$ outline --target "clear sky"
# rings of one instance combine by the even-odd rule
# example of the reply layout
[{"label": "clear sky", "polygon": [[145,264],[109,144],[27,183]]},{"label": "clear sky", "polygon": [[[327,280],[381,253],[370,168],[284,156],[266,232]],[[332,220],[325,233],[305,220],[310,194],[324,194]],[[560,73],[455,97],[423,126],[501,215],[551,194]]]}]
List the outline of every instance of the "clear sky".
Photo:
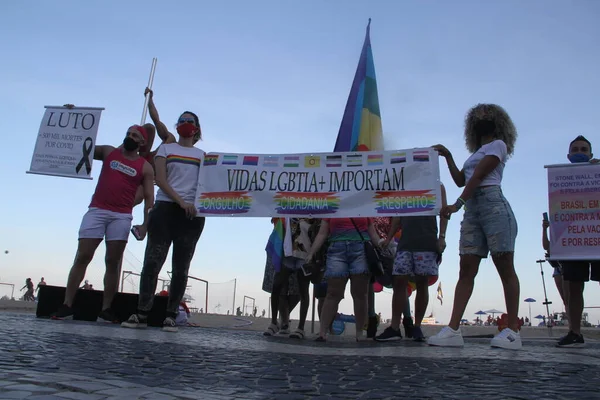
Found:
[{"label": "clear sky", "polygon": [[[37,282],[42,275],[51,284],[64,285],[76,249],[78,228],[96,184],[101,164],[94,163],[93,181],[26,175],[45,105],[73,104],[104,107],[97,143],[119,145],[129,125],[139,122],[152,57],[158,58],[154,87],[156,105],[164,122],[172,127],[182,110],[192,110],[199,114],[205,139],[199,146],[206,151],[261,153],[332,151],[362,45],[368,17],[372,17],[372,40],[386,150],[445,144],[461,164],[468,157],[462,136],[464,113],[477,102],[495,102],[506,108],[520,132],[514,157],[507,163],[503,187],[520,223],[515,260],[524,298],[535,297],[532,314],[542,313],[543,290],[539,265],[534,262],[544,256],[541,246],[541,215],[547,208],[545,164],[565,163],[569,143],[578,133],[586,136],[600,149],[600,138],[597,127],[599,76],[600,3],[593,0],[567,1],[547,0],[479,2],[474,1],[439,1],[356,1],[164,2],[160,1],[96,2],[1,2],[0,13],[2,63],[0,67],[0,123],[4,145],[0,166],[3,189],[0,201],[3,216],[0,231],[0,280],[22,286],[28,276]],[[271,227],[268,219],[210,218],[198,245],[190,274],[216,283],[237,278],[237,307],[245,295],[256,298],[260,310],[267,307],[268,295],[261,291],[266,243]],[[458,270],[458,239],[460,214],[449,222],[446,251],[440,273],[445,297],[443,307],[436,300],[435,313],[440,322],[448,322]],[[500,281],[491,261],[483,261],[466,317],[473,318],[478,309],[505,309]],[[131,239],[126,256],[126,269],[140,270],[145,244]],[[87,275],[96,288],[102,287],[104,245],[100,247]],[[547,265],[546,286],[554,311],[562,308]],[[585,297],[588,306],[600,306],[599,286],[596,282],[587,286]],[[441,174],[452,202],[460,194],[442,163]],[[391,295],[382,293],[377,299],[378,311],[389,317]],[[214,292],[229,293],[233,285],[216,285]],[[589,310],[593,324],[600,320],[600,310]],[[351,302],[345,299],[340,310],[351,314]],[[142,210],[137,208],[134,217],[139,223]],[[529,313],[524,302],[519,315]],[[167,261],[162,276],[171,268]],[[201,292],[197,283],[192,294]]]}]

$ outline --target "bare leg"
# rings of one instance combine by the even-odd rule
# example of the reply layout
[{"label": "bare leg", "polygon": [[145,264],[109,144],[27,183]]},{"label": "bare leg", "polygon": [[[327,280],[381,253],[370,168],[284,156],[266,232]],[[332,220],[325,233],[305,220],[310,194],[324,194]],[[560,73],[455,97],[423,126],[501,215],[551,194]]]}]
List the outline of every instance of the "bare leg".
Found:
[{"label": "bare leg", "polygon": [[300,295],[300,308],[298,328],[304,331],[304,328],[310,304],[310,297],[309,292],[310,282],[310,278],[305,276],[300,270],[296,272],[298,279]]},{"label": "bare leg", "polygon": [[453,308],[449,327],[455,330],[458,330],[460,326],[460,322],[464,314],[467,305],[471,297],[474,286],[474,281],[479,269],[479,265],[481,261],[481,257],[474,255],[460,255],[460,265],[459,280],[456,284]]},{"label": "bare leg", "polygon": [[584,300],[583,295],[585,282],[570,281],[566,281],[569,293],[568,304],[569,327],[572,332],[578,335],[580,335],[581,322],[584,305]]},{"label": "bare leg", "polygon": [[398,331],[400,330],[400,324],[401,318],[407,302],[408,301],[407,294],[408,276],[393,276],[393,280],[392,282],[393,286],[392,309],[392,317],[390,326],[395,330]]},{"label": "bare leg", "polygon": [[354,275],[350,277],[350,287],[351,295],[353,299],[356,331],[356,336],[358,337],[362,336],[362,332],[368,315],[368,289],[370,277],[369,275]]},{"label": "bare leg", "polygon": [[72,307],[76,292],[85,276],[87,267],[93,258],[94,254],[102,239],[79,239],[78,247],[74,262],[69,274],[65,294],[64,304],[70,307]]},{"label": "bare leg", "polygon": [[346,285],[348,278],[329,278],[328,283],[327,296],[326,296],[322,311],[322,317],[320,325],[320,331],[319,335],[325,339],[327,329],[332,323],[335,317],[335,316],[339,302],[343,299]]},{"label": "bare leg", "polygon": [[115,295],[118,289],[119,281],[119,273],[123,255],[127,241],[106,241],[106,254],[105,259],[106,269],[104,277],[104,289],[102,310],[110,308]]},{"label": "bare leg", "polygon": [[285,283],[289,278],[289,270],[282,266],[280,271],[275,273],[273,280],[273,286],[271,296],[271,323],[277,326],[277,321],[278,313],[280,309],[280,301],[282,289],[284,289]]},{"label": "bare leg", "polygon": [[494,254],[492,257],[497,270],[499,274],[503,285],[507,312],[507,323],[508,327],[515,332],[519,332],[519,323],[518,314],[520,291],[520,286],[518,278],[514,269],[514,253],[510,252],[511,253]]},{"label": "bare leg", "polygon": [[414,325],[417,327],[420,327],[428,306],[429,299],[428,284],[428,276],[421,276],[416,278],[416,287],[415,310],[415,321]]}]

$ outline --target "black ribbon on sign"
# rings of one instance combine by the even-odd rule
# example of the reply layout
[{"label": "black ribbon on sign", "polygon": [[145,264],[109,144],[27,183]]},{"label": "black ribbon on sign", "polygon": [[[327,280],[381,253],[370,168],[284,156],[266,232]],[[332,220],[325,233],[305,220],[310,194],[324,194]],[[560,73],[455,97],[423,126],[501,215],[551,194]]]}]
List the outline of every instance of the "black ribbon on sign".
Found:
[{"label": "black ribbon on sign", "polygon": [[76,173],[78,173],[85,164],[86,173],[89,175],[91,172],[91,168],[90,157],[93,145],[93,140],[88,136],[83,143],[82,147],[82,151],[83,155],[76,167]]}]

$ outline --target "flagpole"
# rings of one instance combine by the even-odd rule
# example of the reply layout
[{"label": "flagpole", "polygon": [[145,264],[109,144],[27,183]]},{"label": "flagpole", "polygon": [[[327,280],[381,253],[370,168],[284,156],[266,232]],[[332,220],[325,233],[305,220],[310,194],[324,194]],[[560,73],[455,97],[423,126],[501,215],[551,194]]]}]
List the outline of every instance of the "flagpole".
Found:
[{"label": "flagpole", "polygon": [[[147,87],[151,89],[152,89],[153,81],[157,62],[157,58],[153,58],[151,68],[149,79]],[[148,106],[149,98],[146,94],[145,98],[142,115],[140,125],[144,125],[146,118]]]}]

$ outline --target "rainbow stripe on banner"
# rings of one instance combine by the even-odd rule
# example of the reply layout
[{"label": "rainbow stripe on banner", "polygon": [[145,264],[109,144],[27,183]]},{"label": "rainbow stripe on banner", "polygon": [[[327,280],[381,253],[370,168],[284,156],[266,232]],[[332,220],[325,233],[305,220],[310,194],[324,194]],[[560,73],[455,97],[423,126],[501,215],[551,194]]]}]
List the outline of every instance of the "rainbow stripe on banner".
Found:
[{"label": "rainbow stripe on banner", "polygon": [[250,210],[252,203],[252,198],[246,190],[241,192],[214,192],[201,194],[199,201],[198,211],[203,213],[220,215],[227,214],[242,214],[246,213]]},{"label": "rainbow stripe on banner", "polygon": [[333,213],[339,209],[340,203],[340,197],[335,193],[326,192],[324,193],[318,193],[278,192],[273,198],[278,206],[276,209],[279,214],[304,214],[308,213],[313,215]]},{"label": "rainbow stripe on banner", "polygon": [[265,156],[263,159],[263,166],[266,167],[278,167],[279,165],[279,157],[277,156]]},{"label": "rainbow stripe on banner", "polygon": [[331,156],[326,156],[326,167],[342,167],[342,156],[340,155],[335,155]]},{"label": "rainbow stripe on banner", "polygon": [[400,153],[393,153],[391,156],[390,163],[392,164],[405,163],[406,161],[406,153],[404,152]]},{"label": "rainbow stripe on banner", "polygon": [[299,163],[300,157],[298,156],[285,156],[284,159],[284,167],[299,167]]},{"label": "rainbow stripe on banner", "polygon": [[360,167],[362,166],[362,162],[363,160],[362,155],[358,154],[356,155],[347,155],[346,158],[346,166],[349,167]]},{"label": "rainbow stripe on banner", "polygon": [[224,155],[222,160],[221,165],[237,165],[237,161],[238,157],[237,155]]},{"label": "rainbow stripe on banner", "polygon": [[257,156],[244,156],[243,161],[243,165],[248,166],[257,166],[258,164],[259,157]]},{"label": "rainbow stripe on banner", "polygon": [[416,162],[429,162],[429,151],[427,150],[419,150],[417,151],[413,151],[413,161]]},{"label": "rainbow stripe on banner", "polygon": [[383,155],[381,154],[375,154],[373,155],[368,155],[367,160],[367,165],[370,166],[379,166],[383,165]]},{"label": "rainbow stripe on banner", "polygon": [[217,165],[218,159],[218,155],[216,155],[212,154],[214,155],[207,155],[205,156],[203,165],[206,166],[213,166]]},{"label": "rainbow stripe on banner", "polygon": [[397,213],[418,212],[423,212],[433,210],[436,205],[436,194],[431,190],[415,190],[413,191],[406,191],[384,192],[380,191],[376,192],[373,198],[378,205],[376,209],[378,213],[388,215]]}]

